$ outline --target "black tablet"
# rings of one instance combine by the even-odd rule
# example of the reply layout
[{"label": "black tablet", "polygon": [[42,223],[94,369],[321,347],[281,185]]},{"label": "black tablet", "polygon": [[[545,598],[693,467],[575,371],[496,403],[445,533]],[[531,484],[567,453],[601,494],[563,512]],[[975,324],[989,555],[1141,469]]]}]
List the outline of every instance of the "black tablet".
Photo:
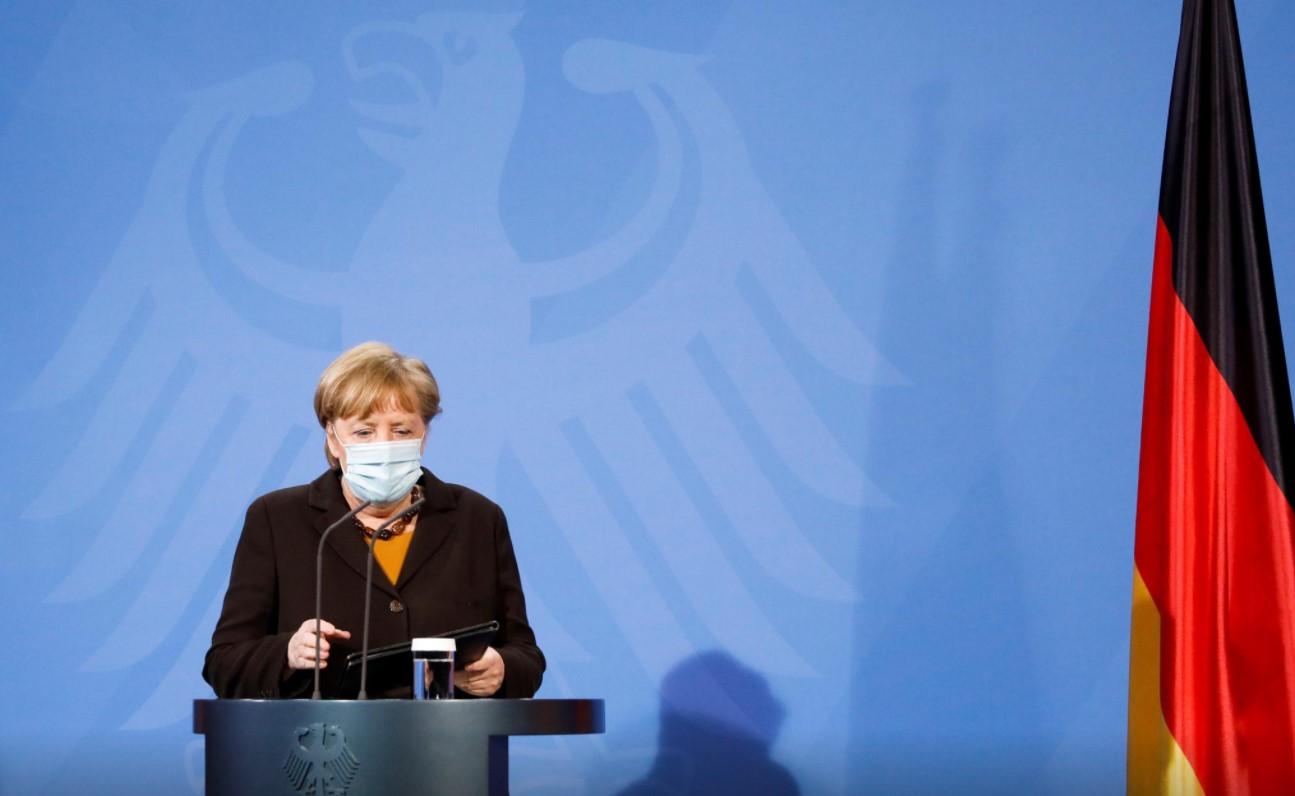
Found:
[{"label": "black tablet", "polygon": [[[395,644],[370,649],[368,657],[367,690],[373,693],[385,693],[401,687],[409,688],[412,676],[412,655],[409,642],[400,642]],[[499,622],[493,620],[484,623],[439,634],[434,637],[456,639],[455,668],[458,670],[479,659],[491,644],[499,628]],[[348,654],[342,681],[337,696],[341,698],[353,698],[358,694],[362,655],[359,651]]]}]

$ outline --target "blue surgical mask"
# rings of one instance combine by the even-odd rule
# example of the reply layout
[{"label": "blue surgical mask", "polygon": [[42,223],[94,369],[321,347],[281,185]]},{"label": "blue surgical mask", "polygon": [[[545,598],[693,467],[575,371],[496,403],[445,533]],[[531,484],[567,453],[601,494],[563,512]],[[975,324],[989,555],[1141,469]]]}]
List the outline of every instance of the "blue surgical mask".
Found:
[{"label": "blue surgical mask", "polygon": [[378,505],[395,503],[408,494],[421,475],[420,463],[422,439],[343,445],[346,451],[346,464],[345,477],[355,495],[363,500],[368,500]]}]

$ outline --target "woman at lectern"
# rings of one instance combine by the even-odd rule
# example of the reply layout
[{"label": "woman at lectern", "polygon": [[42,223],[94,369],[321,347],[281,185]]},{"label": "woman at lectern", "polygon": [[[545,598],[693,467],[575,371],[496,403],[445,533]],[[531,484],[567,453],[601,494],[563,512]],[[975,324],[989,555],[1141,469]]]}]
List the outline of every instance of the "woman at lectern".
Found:
[{"label": "woman at lectern", "polygon": [[[346,655],[359,649],[363,619],[366,560],[374,529],[425,499],[419,511],[390,525],[395,535],[377,544],[369,638],[371,649],[497,619],[500,626],[493,643],[478,660],[455,674],[455,686],[473,696],[529,697],[538,689],[546,663],[528,623],[519,574],[504,514],[496,504],[468,488],[443,482],[420,464],[430,420],[439,412],[439,388],[426,363],[379,343],[365,343],[342,354],[322,374],[313,403],[324,433],[329,469],[309,484],[274,491],[255,500],[248,509],[221,614],[205,662],[203,676],[220,697],[266,698],[307,696],[312,689],[315,654],[315,560],[322,531],[366,500],[371,504],[328,536],[323,559],[320,659],[324,694],[337,693]],[[400,696],[399,690],[371,696]]]}]

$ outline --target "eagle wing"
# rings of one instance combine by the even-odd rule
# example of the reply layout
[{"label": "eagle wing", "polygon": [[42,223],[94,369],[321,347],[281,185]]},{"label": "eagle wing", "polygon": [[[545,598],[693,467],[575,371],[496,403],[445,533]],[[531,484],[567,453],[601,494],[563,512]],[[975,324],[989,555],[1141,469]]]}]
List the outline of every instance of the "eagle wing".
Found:
[{"label": "eagle wing", "polygon": [[[81,554],[55,582],[48,600],[68,604],[107,599],[122,602],[121,613],[83,663],[86,670],[117,670],[135,664],[166,646],[174,652],[184,649],[192,689],[201,658],[193,628],[219,598],[219,562],[232,551],[243,507],[256,494],[281,485],[290,473],[308,472],[318,453],[305,454],[310,416],[302,398],[341,341],[336,307],[307,304],[265,286],[266,258],[238,237],[223,209],[223,174],[228,151],[248,120],[290,111],[302,103],[310,90],[310,74],[298,64],[279,64],[188,96],[188,109],[165,142],[150,175],[141,207],[55,354],[19,400],[20,405],[71,403],[93,406],[68,453],[23,512],[28,519],[58,520],[91,501],[108,508],[87,532]],[[147,710],[129,721],[156,727],[161,714]],[[134,579],[129,591],[114,588]]]},{"label": "eagle wing", "polygon": [[[644,211],[656,216],[646,243],[616,262],[595,263],[582,256],[533,269],[530,335],[548,383],[596,384],[588,394],[567,396],[551,409],[557,428],[519,432],[511,441],[518,471],[538,494],[575,494],[554,512],[558,528],[609,614],[605,620],[627,643],[653,681],[700,646],[717,645],[777,676],[810,677],[821,673],[793,640],[806,629],[786,617],[823,615],[822,606],[847,606],[857,597],[849,581],[858,538],[842,528],[857,528],[860,509],[889,502],[850,453],[852,403],[860,408],[873,386],[904,382],[838,302],[754,175],[737,125],[700,70],[701,59],[604,41],[586,41],[567,52],[567,75],[585,90],[632,92],[657,133],[657,186],[673,187],[673,200],[664,204],[654,188]],[[769,592],[788,596],[782,607],[766,603]],[[585,281],[562,276],[568,266]]]}]

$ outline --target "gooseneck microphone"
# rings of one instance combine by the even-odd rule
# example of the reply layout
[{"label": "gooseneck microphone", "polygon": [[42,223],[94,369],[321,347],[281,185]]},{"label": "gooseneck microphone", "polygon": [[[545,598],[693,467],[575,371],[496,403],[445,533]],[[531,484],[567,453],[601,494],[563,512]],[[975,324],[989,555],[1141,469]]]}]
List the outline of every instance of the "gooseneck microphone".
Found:
[{"label": "gooseneck microphone", "polygon": [[356,514],[371,505],[371,501],[366,500],[351,510],[329,526],[322,534],[317,548],[316,571],[315,614],[316,614],[315,633],[314,690],[311,699],[316,700],[321,699],[320,680],[320,668],[322,580],[322,556],[325,543],[329,535],[337,528],[353,519]]},{"label": "gooseneck microphone", "polygon": [[427,498],[420,498],[403,511],[390,518],[374,530],[367,557],[365,590],[364,613],[361,654],[361,668],[359,688],[357,699],[367,700],[367,661],[369,646],[368,640],[369,636],[370,612],[373,572],[374,550],[379,542],[389,539],[392,535],[388,529],[391,525],[414,516],[425,502]]}]

